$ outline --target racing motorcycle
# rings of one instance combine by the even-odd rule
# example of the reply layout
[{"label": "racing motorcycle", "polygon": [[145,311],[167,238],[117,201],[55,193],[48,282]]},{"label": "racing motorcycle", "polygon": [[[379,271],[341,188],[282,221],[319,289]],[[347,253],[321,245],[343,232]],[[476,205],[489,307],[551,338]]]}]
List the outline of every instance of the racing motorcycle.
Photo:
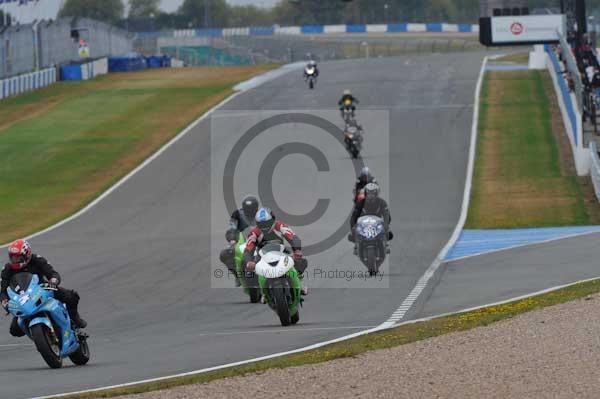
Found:
[{"label": "racing motorcycle", "polygon": [[367,215],[359,218],[356,225],[355,238],[358,251],[358,256],[363,264],[367,267],[370,275],[373,276],[377,274],[380,267],[383,263],[389,250],[387,236],[383,219],[373,215]]},{"label": "racing motorcycle", "polygon": [[53,298],[56,289],[40,283],[38,275],[22,272],[13,276],[7,289],[9,300],[7,309],[10,314],[17,317],[19,326],[35,344],[36,348],[50,368],[61,368],[63,359],[67,357],[76,365],[84,365],[90,360],[90,353],[87,341],[88,335],[79,329],[74,330],[65,304]]},{"label": "racing motorcycle", "polygon": [[261,298],[261,294],[258,279],[258,277],[255,272],[249,272],[245,270],[243,261],[246,244],[247,236],[249,233],[250,227],[244,232],[239,232],[238,240],[235,246],[235,263],[236,273],[240,280],[244,293],[248,295],[251,303],[258,303]]},{"label": "racing motorcycle", "polygon": [[343,119],[347,126],[348,125],[354,125],[356,124],[355,117],[355,108],[351,99],[346,99],[343,104],[342,111],[342,115]]},{"label": "racing motorcycle", "polygon": [[[255,272],[258,276],[260,286],[262,294],[270,308],[277,314],[283,327],[298,323],[299,319],[299,308],[302,302],[301,295],[301,282],[298,275],[306,269],[306,260],[302,259],[295,261],[289,254],[285,247],[278,243],[269,243],[262,248],[259,252],[260,259],[255,268]],[[302,270],[296,270],[297,266]]]},{"label": "racing motorcycle", "polygon": [[347,149],[354,159],[358,158],[362,149],[363,136],[362,133],[362,128],[356,124],[347,124],[344,133],[345,137],[345,141]]},{"label": "racing motorcycle", "polygon": [[316,72],[316,68],[314,67],[309,66],[305,68],[305,79],[308,83],[309,87],[311,90],[315,87],[317,80]]}]

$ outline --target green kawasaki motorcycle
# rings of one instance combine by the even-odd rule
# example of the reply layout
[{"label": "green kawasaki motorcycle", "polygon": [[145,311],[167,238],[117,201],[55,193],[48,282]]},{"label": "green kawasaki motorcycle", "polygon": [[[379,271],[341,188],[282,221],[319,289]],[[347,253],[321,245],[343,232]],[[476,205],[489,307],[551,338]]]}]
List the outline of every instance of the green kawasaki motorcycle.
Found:
[{"label": "green kawasaki motorcycle", "polygon": [[[255,274],[258,275],[258,280],[262,294],[270,308],[276,312],[283,326],[287,326],[298,323],[299,319],[299,308],[302,301],[301,296],[301,282],[299,276],[299,271],[295,266],[294,260],[286,250],[285,246],[278,243],[269,243],[262,248],[259,252],[260,259],[255,268]],[[298,259],[300,273],[306,269],[306,259]]]}]

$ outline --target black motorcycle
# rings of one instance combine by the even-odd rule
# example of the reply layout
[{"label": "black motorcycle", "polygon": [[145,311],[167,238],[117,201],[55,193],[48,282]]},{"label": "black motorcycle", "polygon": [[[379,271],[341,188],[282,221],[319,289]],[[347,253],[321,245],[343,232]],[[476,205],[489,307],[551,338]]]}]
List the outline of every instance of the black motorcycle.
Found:
[{"label": "black motorcycle", "polygon": [[358,158],[362,149],[363,136],[362,132],[362,127],[355,124],[347,124],[344,133],[344,138],[347,149],[354,159]]}]

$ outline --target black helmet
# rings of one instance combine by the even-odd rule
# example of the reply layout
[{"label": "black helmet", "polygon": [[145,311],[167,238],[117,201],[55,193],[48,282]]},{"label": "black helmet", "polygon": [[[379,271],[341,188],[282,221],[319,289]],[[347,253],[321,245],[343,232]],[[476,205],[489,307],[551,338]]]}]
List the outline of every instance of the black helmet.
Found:
[{"label": "black helmet", "polygon": [[380,190],[378,185],[374,183],[370,183],[365,186],[365,198],[368,202],[368,200],[372,200],[378,198],[379,194],[379,190]]},{"label": "black helmet", "polygon": [[363,183],[373,182],[373,177],[369,168],[365,166],[362,169],[359,176],[359,180]]},{"label": "black helmet", "polygon": [[251,220],[254,218],[259,207],[259,202],[257,198],[253,196],[249,196],[245,197],[242,203],[242,208],[244,215],[246,219]]}]

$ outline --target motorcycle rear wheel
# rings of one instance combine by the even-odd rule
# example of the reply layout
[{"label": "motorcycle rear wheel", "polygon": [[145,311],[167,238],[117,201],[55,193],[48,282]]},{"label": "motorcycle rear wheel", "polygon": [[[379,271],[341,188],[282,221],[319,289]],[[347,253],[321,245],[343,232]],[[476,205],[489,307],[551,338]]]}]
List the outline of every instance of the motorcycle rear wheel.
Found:
[{"label": "motorcycle rear wheel", "polygon": [[60,356],[60,349],[58,346],[58,342],[53,342],[51,331],[45,324],[37,324],[31,327],[31,335],[37,349],[48,366],[55,369],[62,367],[62,359]]},{"label": "motorcycle rear wheel", "polygon": [[84,340],[80,340],[80,346],[76,351],[69,355],[70,360],[76,365],[81,366],[87,364],[90,359],[90,354],[89,347],[87,343],[87,340],[83,339]]}]

